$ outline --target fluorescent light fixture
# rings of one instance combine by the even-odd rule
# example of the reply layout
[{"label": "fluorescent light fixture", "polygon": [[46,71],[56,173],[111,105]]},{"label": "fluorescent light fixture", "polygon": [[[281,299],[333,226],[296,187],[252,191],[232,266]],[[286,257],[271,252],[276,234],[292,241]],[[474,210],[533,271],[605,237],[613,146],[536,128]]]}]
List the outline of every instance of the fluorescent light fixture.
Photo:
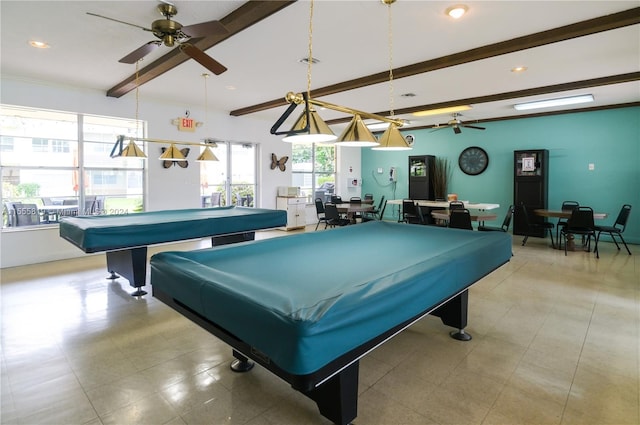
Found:
[{"label": "fluorescent light fixture", "polygon": [[461,105],[459,106],[448,107],[429,110],[415,112],[411,115],[416,116],[427,116],[445,114],[449,114],[458,112],[465,111],[472,109],[471,105]]},{"label": "fluorescent light fixture", "polygon": [[562,106],[575,104],[593,102],[595,98],[590,94],[586,95],[581,95],[569,97],[561,98],[550,99],[539,101],[530,102],[519,104],[514,105],[515,110],[526,110],[559,106]]}]

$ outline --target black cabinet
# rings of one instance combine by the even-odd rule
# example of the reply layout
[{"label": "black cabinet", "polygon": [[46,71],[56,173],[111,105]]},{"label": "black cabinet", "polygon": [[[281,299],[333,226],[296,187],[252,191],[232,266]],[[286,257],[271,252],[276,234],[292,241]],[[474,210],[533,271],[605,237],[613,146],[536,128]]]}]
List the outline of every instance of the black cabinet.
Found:
[{"label": "black cabinet", "polygon": [[435,164],[435,156],[431,155],[422,155],[418,156],[409,156],[409,180],[408,184],[409,192],[409,199],[424,200],[435,200],[435,194],[433,186],[433,175]]},{"label": "black cabinet", "polygon": [[[546,219],[533,214],[534,209],[548,209],[548,191],[549,157],[548,150],[520,150],[514,152],[514,205],[524,204],[529,213],[529,218],[531,222],[542,222]],[[526,229],[522,229],[523,223],[519,220],[514,221],[513,233],[517,235],[522,235],[526,234]],[[539,234],[532,234],[531,236],[545,237],[545,230],[541,228]]]}]

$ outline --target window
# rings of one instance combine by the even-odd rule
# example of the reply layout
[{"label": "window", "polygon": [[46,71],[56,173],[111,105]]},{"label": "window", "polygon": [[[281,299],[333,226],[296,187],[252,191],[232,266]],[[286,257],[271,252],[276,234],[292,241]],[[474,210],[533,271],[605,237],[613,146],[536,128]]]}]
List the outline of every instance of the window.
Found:
[{"label": "window", "polygon": [[316,198],[321,198],[324,202],[328,202],[332,194],[334,194],[335,180],[335,146],[326,144],[298,144],[294,143],[292,146],[292,185],[300,187],[301,195],[307,197],[307,203],[313,203]]},{"label": "window", "polygon": [[219,161],[201,161],[201,194],[203,207],[233,205],[252,207],[257,205],[256,195],[257,177],[257,145],[250,143],[227,142],[217,141],[213,151]]},{"label": "window", "polygon": [[[144,160],[137,158],[110,158],[109,154],[119,134],[134,135],[140,133],[143,123],[132,120],[0,105],[0,166],[2,178],[2,228],[52,223],[56,223],[61,214],[104,214],[142,211],[143,207],[143,190]],[[37,211],[27,219],[19,215],[19,211]]]}]

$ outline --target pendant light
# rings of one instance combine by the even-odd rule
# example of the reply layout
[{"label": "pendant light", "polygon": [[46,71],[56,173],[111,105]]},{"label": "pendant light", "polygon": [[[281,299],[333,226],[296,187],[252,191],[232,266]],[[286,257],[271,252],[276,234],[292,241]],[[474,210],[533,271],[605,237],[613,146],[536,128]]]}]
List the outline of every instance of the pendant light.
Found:
[{"label": "pendant light", "polygon": [[169,148],[167,148],[163,154],[159,157],[160,160],[177,161],[186,161],[185,157],[182,153],[176,146],[174,143],[171,143]]},{"label": "pendant light", "polygon": [[[399,130],[397,124],[392,122],[389,125],[387,129],[379,139],[379,146],[373,147],[372,150],[408,150],[413,149],[409,145],[404,137]],[[388,8],[388,28],[389,50],[389,85],[390,107],[390,117],[394,119],[394,106],[393,83],[393,67],[392,58],[393,46],[391,5],[396,0],[381,0]]]},{"label": "pendant light", "polygon": [[[218,161],[218,159],[215,155],[211,149],[211,147],[216,147],[215,142],[209,143],[211,139],[205,138],[203,142],[207,145],[205,148],[196,159],[196,161]],[[210,75],[207,73],[203,73],[202,76],[204,80],[204,88],[205,100],[204,104],[205,110],[205,126],[208,126],[208,93],[207,80]],[[205,133],[207,130],[205,128]]]},{"label": "pendant light", "polygon": [[339,136],[336,145],[354,147],[367,147],[378,146],[379,142],[364,123],[360,115],[356,114],[340,136]]}]

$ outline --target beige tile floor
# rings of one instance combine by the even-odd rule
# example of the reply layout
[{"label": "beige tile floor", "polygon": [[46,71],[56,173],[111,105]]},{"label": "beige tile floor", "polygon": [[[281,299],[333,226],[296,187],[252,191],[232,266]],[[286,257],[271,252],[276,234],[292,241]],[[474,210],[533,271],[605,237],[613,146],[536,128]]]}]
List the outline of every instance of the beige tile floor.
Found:
[{"label": "beige tile floor", "polygon": [[[427,317],[361,360],[358,424],[639,424],[640,406],[640,246],[632,246],[632,257],[608,243],[602,245],[600,260],[585,252],[563,252],[550,249],[545,240],[531,239],[524,248],[515,237],[512,261],[471,288],[468,332],[474,336],[470,343],[454,341],[437,318]],[[235,374],[229,370],[230,348],[150,296],[135,298],[128,295],[131,290],[126,281],[107,281],[103,254],[83,258],[2,270],[1,399],[1,424],[246,424],[250,425],[325,424],[314,403],[259,366],[248,374]],[[176,249],[191,249],[208,245],[204,242],[175,245]],[[259,237],[284,236],[282,231],[259,233]]]}]

